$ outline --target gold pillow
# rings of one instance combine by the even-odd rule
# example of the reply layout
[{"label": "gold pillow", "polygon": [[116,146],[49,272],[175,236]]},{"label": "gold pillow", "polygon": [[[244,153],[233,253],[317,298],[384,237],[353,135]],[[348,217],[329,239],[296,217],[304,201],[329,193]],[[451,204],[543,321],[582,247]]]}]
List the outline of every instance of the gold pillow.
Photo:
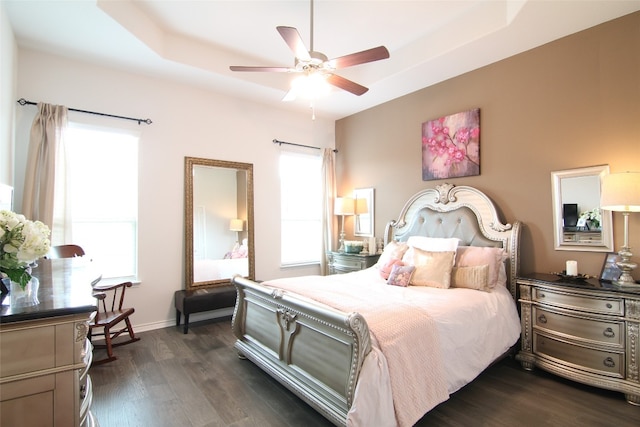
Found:
[{"label": "gold pillow", "polygon": [[455,258],[455,252],[438,252],[424,251],[415,247],[411,247],[405,254],[402,261],[407,265],[414,265],[416,268],[411,279],[410,284],[416,286],[426,286],[440,288],[450,288],[451,274]]},{"label": "gold pillow", "polygon": [[491,287],[489,285],[489,264],[466,267],[453,267],[451,275],[451,288],[466,288],[484,291],[490,291]]}]

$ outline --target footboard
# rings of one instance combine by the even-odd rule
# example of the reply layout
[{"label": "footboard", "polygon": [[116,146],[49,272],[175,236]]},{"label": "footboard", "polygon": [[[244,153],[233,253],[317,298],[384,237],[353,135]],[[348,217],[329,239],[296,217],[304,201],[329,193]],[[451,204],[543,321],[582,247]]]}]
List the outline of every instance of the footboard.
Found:
[{"label": "footboard", "polygon": [[368,327],[363,317],[357,313],[343,313],[281,291],[266,287],[237,275],[232,281],[237,290],[237,298],[233,316],[232,327],[237,340],[235,346],[241,355],[252,361],[309,404],[336,425],[346,425],[346,417],[353,400],[357,380],[364,358],[370,350],[370,336]]}]

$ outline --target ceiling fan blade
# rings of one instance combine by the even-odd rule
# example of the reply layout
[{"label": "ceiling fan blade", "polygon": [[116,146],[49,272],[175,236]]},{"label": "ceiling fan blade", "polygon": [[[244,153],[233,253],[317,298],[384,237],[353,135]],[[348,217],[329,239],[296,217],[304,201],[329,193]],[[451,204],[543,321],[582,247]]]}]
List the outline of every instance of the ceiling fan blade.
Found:
[{"label": "ceiling fan blade", "polygon": [[333,68],[338,69],[366,63],[389,58],[390,55],[386,47],[382,46],[355,53],[332,59],[329,62]]},{"label": "ceiling fan blade", "polygon": [[296,58],[303,61],[310,60],[311,58],[307,49],[297,29],[293,27],[283,26],[278,26],[277,29],[281,36],[290,48],[294,53]]},{"label": "ceiling fan blade", "polygon": [[276,67],[254,66],[230,66],[230,71],[257,72],[293,72],[296,70],[286,67]]},{"label": "ceiling fan blade", "polygon": [[327,82],[332,85],[340,88],[347,91],[359,96],[362,95],[368,91],[369,89],[352,81],[337,75],[333,74],[329,74],[327,77]]}]

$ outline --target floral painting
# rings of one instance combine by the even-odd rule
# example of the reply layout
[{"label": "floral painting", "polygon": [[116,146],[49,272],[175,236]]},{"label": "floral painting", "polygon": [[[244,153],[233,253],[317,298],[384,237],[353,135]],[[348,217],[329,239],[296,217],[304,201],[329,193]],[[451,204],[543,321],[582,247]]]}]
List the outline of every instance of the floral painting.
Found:
[{"label": "floral painting", "polygon": [[428,121],[422,124],[422,173],[423,181],[480,175],[480,108],[467,111]]}]

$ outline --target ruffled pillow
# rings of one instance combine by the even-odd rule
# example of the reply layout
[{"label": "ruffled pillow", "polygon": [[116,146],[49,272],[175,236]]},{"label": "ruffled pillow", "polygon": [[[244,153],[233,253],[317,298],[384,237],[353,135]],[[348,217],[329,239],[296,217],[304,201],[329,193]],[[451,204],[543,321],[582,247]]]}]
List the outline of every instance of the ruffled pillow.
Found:
[{"label": "ruffled pillow", "polygon": [[410,266],[398,265],[397,264],[392,267],[387,283],[394,286],[406,287],[410,284],[415,268],[414,266]]},{"label": "ruffled pillow", "polygon": [[405,264],[399,259],[391,258],[387,263],[379,268],[379,271],[382,278],[386,280],[388,279],[393,267],[396,265],[402,266]]}]

